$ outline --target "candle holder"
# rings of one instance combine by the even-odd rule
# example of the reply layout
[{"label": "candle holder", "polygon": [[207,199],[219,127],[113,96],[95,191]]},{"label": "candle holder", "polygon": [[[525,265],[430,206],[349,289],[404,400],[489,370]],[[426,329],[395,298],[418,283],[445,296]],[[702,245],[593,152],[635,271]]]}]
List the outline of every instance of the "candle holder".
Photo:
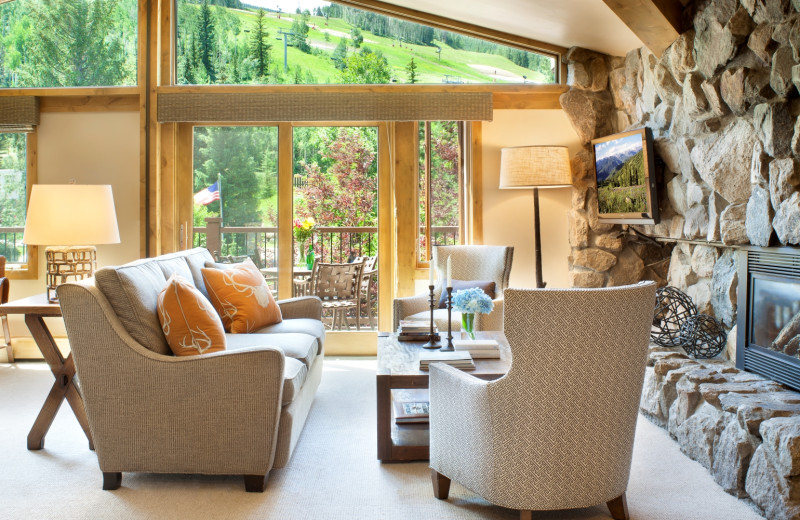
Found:
[{"label": "candle holder", "polygon": [[436,342],[437,336],[434,332],[434,312],[435,304],[434,289],[434,285],[429,285],[430,322],[429,339],[422,347],[426,349],[436,349],[442,346]]},{"label": "candle holder", "polygon": [[451,320],[452,308],[452,293],[453,287],[446,287],[447,295],[447,317],[448,329],[447,342],[446,346],[442,347],[440,351],[445,352],[450,352],[454,351],[454,347],[452,341],[453,338],[452,333],[452,324]]}]

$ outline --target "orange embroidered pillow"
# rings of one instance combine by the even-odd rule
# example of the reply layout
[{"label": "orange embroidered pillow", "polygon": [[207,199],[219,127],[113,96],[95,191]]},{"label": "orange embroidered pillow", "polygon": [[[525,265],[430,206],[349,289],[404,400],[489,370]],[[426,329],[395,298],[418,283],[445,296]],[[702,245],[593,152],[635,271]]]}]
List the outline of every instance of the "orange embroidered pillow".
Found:
[{"label": "orange embroidered pillow", "polygon": [[200,269],[211,302],[221,318],[225,330],[234,333],[249,333],[265,326],[281,322],[282,318],[280,309],[259,270],[251,260],[247,258],[244,262],[225,269],[206,268]]},{"label": "orange embroidered pillow", "polygon": [[178,275],[172,275],[158,297],[158,316],[169,347],[176,356],[196,355],[225,350],[225,332],[221,321],[211,304],[189,281]]}]

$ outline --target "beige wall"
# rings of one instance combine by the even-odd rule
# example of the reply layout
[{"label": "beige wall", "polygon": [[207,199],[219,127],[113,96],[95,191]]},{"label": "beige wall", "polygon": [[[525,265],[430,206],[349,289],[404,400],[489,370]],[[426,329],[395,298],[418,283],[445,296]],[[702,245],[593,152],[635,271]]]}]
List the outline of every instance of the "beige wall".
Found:
[{"label": "beige wall", "polygon": [[[514,287],[535,287],[533,233],[533,203],[532,190],[498,190],[499,180],[500,148],[529,145],[559,145],[568,146],[571,158],[581,149],[578,137],[562,110],[494,110],[494,121],[483,124],[483,235],[485,244],[514,246],[514,260],[510,283]],[[569,287],[567,259],[570,253],[568,239],[567,216],[571,202],[571,189],[539,189],[543,277],[549,287]]]},{"label": "beige wall", "polygon": [[[112,184],[121,240],[120,244],[98,246],[98,266],[124,263],[139,257],[140,246],[139,189],[139,155],[140,149],[139,112],[121,112],[117,113],[43,113],[38,131],[38,182],[42,184],[65,184],[73,180],[78,184]],[[35,280],[12,280],[10,298],[15,299],[45,292],[45,262],[42,251],[39,264],[39,278]],[[12,316],[9,323],[13,337],[27,335],[27,329],[20,316]],[[64,334],[61,323],[52,323],[53,334]],[[0,361],[4,361],[5,349],[0,354]]]}]

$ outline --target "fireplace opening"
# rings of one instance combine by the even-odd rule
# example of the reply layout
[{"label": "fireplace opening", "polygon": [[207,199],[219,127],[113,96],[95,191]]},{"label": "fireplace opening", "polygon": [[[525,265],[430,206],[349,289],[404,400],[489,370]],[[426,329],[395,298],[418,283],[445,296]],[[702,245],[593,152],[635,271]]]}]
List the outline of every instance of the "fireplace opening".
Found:
[{"label": "fireplace opening", "polygon": [[740,252],[739,265],[739,301],[747,303],[740,307],[737,330],[737,368],[754,372],[800,391],[800,250],[792,248],[748,248]]}]

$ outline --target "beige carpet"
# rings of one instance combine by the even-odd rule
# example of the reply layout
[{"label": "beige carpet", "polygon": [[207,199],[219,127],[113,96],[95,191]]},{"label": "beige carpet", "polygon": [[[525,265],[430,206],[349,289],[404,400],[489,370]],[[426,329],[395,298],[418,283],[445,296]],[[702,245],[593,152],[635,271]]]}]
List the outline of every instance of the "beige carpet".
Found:
[{"label": "beige carpet", "polygon": [[[233,518],[294,519],[509,519],[518,518],[517,512],[491,506],[454,482],[448,502],[438,501],[433,497],[426,463],[381,464],[376,460],[374,360],[330,359],[325,362],[323,381],[300,442],[287,468],[272,472],[265,494],[245,494],[241,477],[210,477],[123,473],[122,488],[113,492],[101,491],[101,475],[94,455],[68,406],[64,403],[46,439],[45,449],[37,452],[26,451],[26,436],[53,380],[45,363],[0,364],[0,519]],[[665,432],[640,417],[628,493],[629,510],[634,520],[723,520],[760,519],[745,503],[725,494],[702,467],[684,456]],[[589,509],[541,513],[539,519],[610,519],[605,506]]]}]

